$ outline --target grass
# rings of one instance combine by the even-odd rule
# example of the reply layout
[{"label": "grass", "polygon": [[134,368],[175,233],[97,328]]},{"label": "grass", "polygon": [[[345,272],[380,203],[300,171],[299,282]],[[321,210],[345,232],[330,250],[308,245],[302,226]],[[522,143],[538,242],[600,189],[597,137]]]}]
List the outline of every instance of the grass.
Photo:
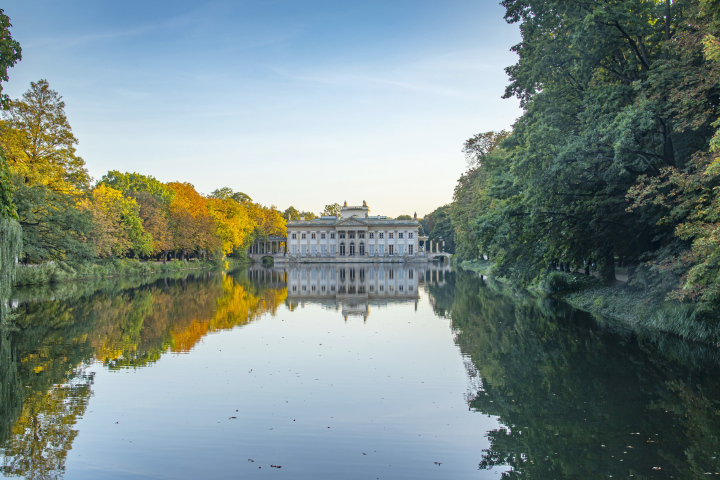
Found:
[{"label": "grass", "polygon": [[228,259],[221,262],[184,261],[174,260],[164,264],[160,262],[144,262],[134,259],[112,259],[95,263],[87,262],[51,262],[35,265],[17,265],[14,287],[48,284],[79,280],[111,277],[144,276],[191,270],[208,270],[221,267],[227,269],[238,266],[244,262],[236,259]]}]

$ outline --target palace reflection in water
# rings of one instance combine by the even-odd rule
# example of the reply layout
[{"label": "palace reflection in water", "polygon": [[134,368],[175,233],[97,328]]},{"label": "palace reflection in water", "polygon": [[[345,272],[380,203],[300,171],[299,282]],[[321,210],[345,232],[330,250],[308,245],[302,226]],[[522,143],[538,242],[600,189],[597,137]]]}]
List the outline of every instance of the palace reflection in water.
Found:
[{"label": "palace reflection in water", "polygon": [[447,276],[451,274],[450,268],[446,263],[440,262],[426,265],[396,264],[355,265],[341,264],[294,265],[286,268],[265,268],[258,266],[248,269],[245,273],[249,279],[287,289],[286,305],[293,308],[306,302],[317,303],[340,310],[346,320],[351,316],[360,316],[366,321],[372,306],[385,306],[391,303],[404,303],[413,302],[417,304],[421,285],[430,284],[443,285]]}]

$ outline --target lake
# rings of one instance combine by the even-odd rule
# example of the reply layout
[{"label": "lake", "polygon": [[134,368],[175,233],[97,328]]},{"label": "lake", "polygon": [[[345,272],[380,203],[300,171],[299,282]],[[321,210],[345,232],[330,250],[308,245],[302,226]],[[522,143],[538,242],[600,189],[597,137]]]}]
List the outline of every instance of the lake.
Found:
[{"label": "lake", "polygon": [[442,265],[324,265],[277,268],[252,267],[241,271],[68,283],[13,291],[13,316],[0,327],[0,470],[6,477],[86,479],[282,478],[293,479],[473,479],[702,478],[720,473],[720,361],[719,349],[649,332],[637,332],[574,310],[561,303],[506,291],[499,283]]}]

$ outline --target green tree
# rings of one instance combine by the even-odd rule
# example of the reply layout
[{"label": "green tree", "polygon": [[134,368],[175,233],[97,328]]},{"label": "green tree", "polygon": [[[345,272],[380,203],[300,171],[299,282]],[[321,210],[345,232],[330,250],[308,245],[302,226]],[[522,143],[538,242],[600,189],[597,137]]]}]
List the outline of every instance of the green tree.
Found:
[{"label": "green tree", "polygon": [[20,45],[12,36],[10,29],[11,25],[9,17],[4,14],[4,10],[0,8],[0,106],[5,107],[8,100],[8,96],[2,93],[2,83],[9,81],[8,69],[16,64],[22,57],[22,51]]},{"label": "green tree", "polygon": [[320,214],[323,216],[336,216],[336,217],[340,216],[341,212],[341,207],[339,203],[332,203],[334,204],[330,204],[326,205],[322,213]]},{"label": "green tree", "polygon": [[411,220],[414,218],[410,215],[401,215],[395,218],[398,220]]}]

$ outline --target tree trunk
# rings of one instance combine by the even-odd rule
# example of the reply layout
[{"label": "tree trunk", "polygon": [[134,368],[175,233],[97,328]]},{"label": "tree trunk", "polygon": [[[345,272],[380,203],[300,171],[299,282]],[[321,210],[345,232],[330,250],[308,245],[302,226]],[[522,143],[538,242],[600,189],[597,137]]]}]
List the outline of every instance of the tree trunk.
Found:
[{"label": "tree trunk", "polygon": [[613,283],[616,281],[615,272],[615,266],[614,253],[612,248],[607,248],[603,253],[603,261],[600,272],[602,278],[604,282],[609,283]]}]

